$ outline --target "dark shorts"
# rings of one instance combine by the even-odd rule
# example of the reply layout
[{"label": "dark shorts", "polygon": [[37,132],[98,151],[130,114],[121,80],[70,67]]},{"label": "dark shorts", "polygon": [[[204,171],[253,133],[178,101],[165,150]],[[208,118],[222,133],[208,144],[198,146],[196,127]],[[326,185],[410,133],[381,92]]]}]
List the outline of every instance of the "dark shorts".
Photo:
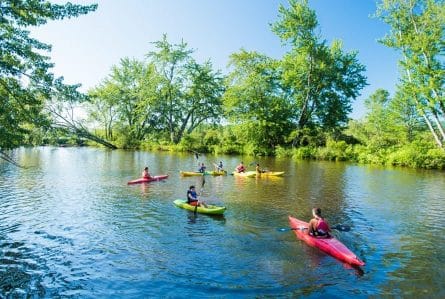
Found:
[{"label": "dark shorts", "polygon": [[189,205],[196,206],[198,205],[198,201],[193,201],[189,202]]},{"label": "dark shorts", "polygon": [[312,232],[309,234],[315,237],[329,237],[329,233],[318,231],[313,231],[315,232]]}]

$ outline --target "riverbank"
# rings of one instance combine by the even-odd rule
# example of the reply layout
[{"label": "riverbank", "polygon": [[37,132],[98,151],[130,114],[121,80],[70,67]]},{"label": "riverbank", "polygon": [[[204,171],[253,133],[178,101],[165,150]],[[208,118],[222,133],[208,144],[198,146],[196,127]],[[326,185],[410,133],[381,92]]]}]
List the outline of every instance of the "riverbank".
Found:
[{"label": "riverbank", "polygon": [[[286,157],[296,160],[339,161],[351,162],[366,165],[372,165],[395,166],[406,167],[414,169],[426,169],[445,170],[445,150],[435,147],[432,143],[419,141],[404,145],[385,147],[373,147],[356,144],[349,144],[344,141],[338,141],[328,140],[325,146],[305,146],[294,148],[277,146],[268,156],[281,158]],[[187,152],[203,154],[223,155],[244,155],[253,157],[258,156],[265,156],[263,152],[259,154],[254,151],[249,151],[246,147],[240,146],[227,148],[221,145],[216,145],[208,146],[203,144],[184,142],[174,145],[166,143],[144,142],[134,148],[126,148],[132,150],[160,151],[177,152]],[[53,145],[64,147],[71,146],[99,146],[95,143],[84,139],[74,139],[62,138]],[[125,149],[127,146],[119,146]]]}]

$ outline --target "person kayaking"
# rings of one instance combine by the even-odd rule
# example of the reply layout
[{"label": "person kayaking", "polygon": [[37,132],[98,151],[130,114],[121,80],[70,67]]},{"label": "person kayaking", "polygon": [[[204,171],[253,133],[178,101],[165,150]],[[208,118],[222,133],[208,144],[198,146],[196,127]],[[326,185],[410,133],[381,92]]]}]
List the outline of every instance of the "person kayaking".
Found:
[{"label": "person kayaking", "polygon": [[206,168],[206,167],[204,163],[200,163],[202,164],[199,166],[198,172],[203,173],[205,172]]},{"label": "person kayaking", "polygon": [[142,177],[145,178],[149,179],[150,177],[151,179],[151,176],[149,172],[149,168],[147,167],[145,167],[142,173]]},{"label": "person kayaking", "polygon": [[260,168],[260,164],[258,162],[256,165],[256,171],[259,175],[260,174],[265,172],[266,171]]},{"label": "person kayaking", "polygon": [[220,172],[224,171],[223,168],[223,164],[221,160],[217,166],[217,171]]},{"label": "person kayaking", "polygon": [[319,236],[328,237],[330,236],[329,232],[331,231],[330,227],[327,221],[322,217],[320,208],[313,208],[312,210],[313,218],[309,221],[308,232],[311,235],[317,237]]},{"label": "person kayaking", "polygon": [[188,191],[187,192],[187,202],[189,205],[196,206],[201,206],[207,207],[207,205],[203,202],[198,200],[198,196],[194,185],[190,186]]},{"label": "person kayaking", "polygon": [[240,163],[236,168],[236,172],[241,173],[246,171],[246,169],[243,163],[244,162],[240,162]]}]

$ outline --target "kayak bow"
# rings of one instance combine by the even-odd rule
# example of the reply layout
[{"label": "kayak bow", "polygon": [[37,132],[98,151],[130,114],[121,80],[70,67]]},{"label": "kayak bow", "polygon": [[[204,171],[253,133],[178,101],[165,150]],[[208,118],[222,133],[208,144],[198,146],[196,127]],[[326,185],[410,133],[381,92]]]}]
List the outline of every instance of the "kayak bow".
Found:
[{"label": "kayak bow", "polygon": [[226,209],[226,207],[221,206],[209,205],[208,203],[207,207],[201,206],[196,207],[191,205],[186,202],[186,200],[176,199],[173,203],[177,206],[184,209],[195,212],[195,210],[199,213],[216,215],[217,214],[223,214]]},{"label": "kayak bow", "polygon": [[159,176],[155,176],[148,178],[141,178],[129,181],[127,184],[129,185],[132,184],[147,183],[149,182],[162,180],[168,178],[168,175],[157,175]]},{"label": "kayak bow", "polygon": [[283,176],[285,172],[283,171],[268,171],[264,172],[258,173],[255,175],[258,177],[276,177]]}]

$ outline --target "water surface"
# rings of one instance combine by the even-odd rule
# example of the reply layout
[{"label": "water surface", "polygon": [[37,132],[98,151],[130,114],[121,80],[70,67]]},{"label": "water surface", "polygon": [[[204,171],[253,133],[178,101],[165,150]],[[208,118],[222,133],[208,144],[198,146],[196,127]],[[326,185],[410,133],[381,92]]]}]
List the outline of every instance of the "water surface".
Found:
[{"label": "water surface", "polygon": [[[310,297],[360,297],[379,296],[445,298],[445,277],[442,265],[445,260],[445,202],[445,177],[443,172],[388,168],[328,162],[296,162],[292,160],[225,156],[201,156],[198,161],[192,153],[178,154],[80,148],[20,148],[11,153],[20,163],[30,167],[23,169],[0,161],[0,296],[71,297],[95,298],[100,297]],[[367,264],[360,269],[354,269],[296,239],[292,232],[278,232],[277,228],[288,227],[287,215],[309,220],[312,206],[320,206],[331,224],[346,224],[352,227],[350,232],[335,232],[336,236]],[[180,178],[179,170],[195,170],[201,161],[209,165],[222,159],[227,169],[232,169],[242,160],[253,169],[254,161],[273,170],[287,171],[283,178],[205,177],[205,182],[199,177]],[[225,205],[228,209],[222,218],[199,215],[174,207],[173,199],[184,198],[187,188],[192,184],[196,185],[204,200]],[[153,174],[169,174],[168,180],[146,184],[127,186],[126,182],[137,177],[147,164]]]}]

